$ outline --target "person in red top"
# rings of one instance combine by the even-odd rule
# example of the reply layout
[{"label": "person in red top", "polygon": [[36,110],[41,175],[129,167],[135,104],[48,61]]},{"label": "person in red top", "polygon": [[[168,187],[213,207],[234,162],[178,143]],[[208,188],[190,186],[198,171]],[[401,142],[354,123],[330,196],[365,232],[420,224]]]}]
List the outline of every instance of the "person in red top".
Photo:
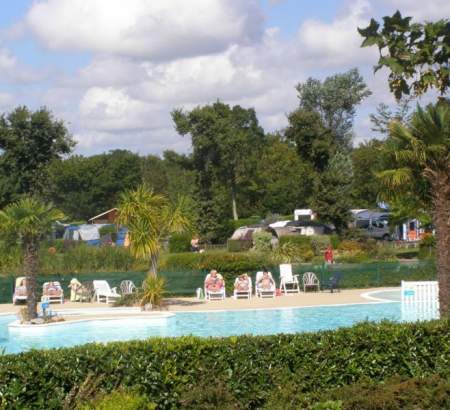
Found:
[{"label": "person in red top", "polygon": [[324,254],[325,262],[325,263],[330,264],[334,263],[333,262],[333,250],[330,244],[326,249]]}]

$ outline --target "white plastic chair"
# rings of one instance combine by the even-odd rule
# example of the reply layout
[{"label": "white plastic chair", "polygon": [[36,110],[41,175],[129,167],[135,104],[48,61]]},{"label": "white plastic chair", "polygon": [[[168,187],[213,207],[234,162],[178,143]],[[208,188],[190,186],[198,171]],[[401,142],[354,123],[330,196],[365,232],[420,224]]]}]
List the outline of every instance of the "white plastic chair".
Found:
[{"label": "white plastic chair", "polygon": [[274,298],[276,294],[276,287],[275,282],[272,276],[271,272],[268,272],[269,276],[272,280],[272,286],[268,289],[264,289],[259,286],[260,281],[263,277],[263,273],[264,272],[260,271],[256,273],[255,288],[255,295],[258,297],[262,298],[267,297]]},{"label": "white plastic chair", "polygon": [[110,303],[115,300],[121,297],[121,295],[117,293],[116,287],[110,288],[108,282],[104,280],[94,280],[93,283],[94,290],[96,299],[98,303],[104,302],[106,303]]},{"label": "white plastic chair", "polygon": [[320,284],[319,280],[315,274],[316,273],[310,272],[305,272],[303,275],[303,285],[305,293],[308,287],[316,287],[318,292],[319,290],[320,292]]},{"label": "white plastic chair", "polygon": [[134,285],[133,281],[129,280],[125,280],[120,283],[120,290],[122,295],[126,295],[131,294],[136,290],[136,286]]},{"label": "white plastic chair", "polygon": [[252,291],[252,282],[250,276],[247,277],[248,286],[248,290],[238,290],[237,291],[236,286],[239,281],[239,277],[236,278],[234,284],[234,290],[233,295],[234,299],[237,299],[241,297],[249,299],[251,299]]},{"label": "white plastic chair", "polygon": [[222,280],[222,286],[220,290],[215,291],[211,291],[207,289],[206,284],[207,280],[209,279],[211,275],[209,274],[205,277],[204,286],[205,299],[210,301],[213,300],[224,300],[226,296],[225,289],[225,282],[220,274],[217,274],[217,277]]},{"label": "white plastic chair", "polygon": [[285,295],[289,293],[299,293],[300,291],[298,277],[298,275],[293,275],[292,270],[292,264],[282,264],[279,266],[280,272],[280,287],[282,291],[283,291]]}]

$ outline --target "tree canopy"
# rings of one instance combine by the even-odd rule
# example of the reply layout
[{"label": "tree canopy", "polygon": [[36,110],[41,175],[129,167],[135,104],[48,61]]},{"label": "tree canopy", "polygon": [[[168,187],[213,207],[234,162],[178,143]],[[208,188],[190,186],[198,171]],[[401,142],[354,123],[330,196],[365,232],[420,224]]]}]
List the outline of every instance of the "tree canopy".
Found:
[{"label": "tree canopy", "polygon": [[416,23],[411,23],[412,17],[402,17],[401,13],[398,11],[391,16],[383,17],[383,26],[373,18],[366,28],[357,28],[363,38],[362,47],[376,46],[381,54],[378,61],[374,68],[376,72],[385,66],[390,72],[389,77],[389,85],[396,98],[400,99],[405,95],[421,95],[431,88],[435,88],[444,96],[449,86],[450,68],[449,64],[450,56],[450,19],[442,19],[436,22]]},{"label": "tree canopy", "polygon": [[50,162],[61,158],[70,153],[75,144],[70,134],[62,121],[55,119],[49,110],[42,108],[34,112],[23,106],[17,108],[11,112],[0,117],[0,148],[2,152],[0,156],[0,172],[3,176],[0,180],[0,206],[16,200],[22,195],[31,194],[40,194],[47,183],[47,167]]}]

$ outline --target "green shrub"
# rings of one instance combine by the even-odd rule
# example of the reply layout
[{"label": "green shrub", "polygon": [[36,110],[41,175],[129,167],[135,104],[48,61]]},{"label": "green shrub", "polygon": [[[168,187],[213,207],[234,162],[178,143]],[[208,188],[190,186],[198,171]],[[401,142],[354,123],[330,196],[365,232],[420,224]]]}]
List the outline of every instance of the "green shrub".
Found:
[{"label": "green shrub", "polygon": [[331,245],[331,241],[330,236],[324,235],[313,235],[315,236],[311,236],[311,245],[314,252],[314,255],[319,256],[323,255],[326,249]]},{"label": "green shrub", "polygon": [[[111,392],[120,387],[137,391],[161,409],[183,408],[183,399],[179,393],[217,381],[223,386],[217,396],[231,402],[236,399],[243,408],[261,408],[275,395],[281,395],[289,382],[298,395],[306,396],[366,381],[377,383],[397,375],[403,379],[428,377],[433,374],[446,378],[450,377],[450,324],[448,320],[408,324],[395,324],[386,322],[377,324],[363,323],[350,328],[315,333],[265,336],[245,336],[222,338],[201,338],[189,337],[152,339],[137,341],[94,344],[51,350],[35,350],[15,355],[0,355],[0,396],[8,408],[60,409],[68,396],[90,376],[96,381],[96,391]],[[348,392],[344,399],[340,395],[321,396],[317,401],[357,399],[363,396],[350,397]],[[367,394],[368,398],[376,400],[373,394]],[[443,397],[445,390],[436,389]]]},{"label": "green shrub", "polygon": [[147,398],[138,394],[121,391],[113,391],[112,393],[105,395],[99,395],[99,397],[92,400],[86,404],[77,406],[77,410],[152,410],[156,409],[156,405],[148,402]]},{"label": "green shrub", "polygon": [[436,252],[436,239],[434,235],[430,234],[426,234],[422,239],[420,242],[419,247],[418,257],[421,259],[431,258],[435,256]]},{"label": "green shrub", "polygon": [[187,252],[191,250],[191,235],[188,233],[179,233],[177,234],[172,234],[172,235],[169,240],[169,251],[170,253],[174,253]]},{"label": "green shrub", "polygon": [[246,251],[252,248],[253,242],[252,240],[240,240],[228,239],[227,242],[227,250],[230,252],[237,252]]},{"label": "green shrub", "polygon": [[270,252],[271,250],[271,246],[272,234],[268,232],[258,232],[253,234],[254,250],[258,252]]},{"label": "green shrub", "polygon": [[334,234],[330,235],[330,242],[333,249],[337,249],[341,241],[341,239],[338,234]]},{"label": "green shrub", "polygon": [[279,238],[279,244],[282,245],[286,243],[290,243],[300,247],[311,247],[311,236],[301,235],[284,235]]},{"label": "green shrub", "polygon": [[280,263],[298,263],[307,262],[311,261],[314,256],[314,253],[312,245],[312,240],[311,236],[299,235],[287,235],[279,237],[279,253],[284,248],[288,249],[289,254],[293,253],[292,257],[283,261],[280,260]]}]

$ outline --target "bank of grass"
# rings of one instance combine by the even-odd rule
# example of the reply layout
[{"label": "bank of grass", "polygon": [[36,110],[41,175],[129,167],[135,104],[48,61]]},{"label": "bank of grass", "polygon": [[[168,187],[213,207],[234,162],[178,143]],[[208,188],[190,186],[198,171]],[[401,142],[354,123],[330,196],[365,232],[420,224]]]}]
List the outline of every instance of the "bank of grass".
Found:
[{"label": "bank of grass", "polygon": [[[96,407],[94,396],[105,398],[110,393],[119,388],[131,395],[130,400],[136,395],[138,405],[150,404],[159,409],[257,408],[278,409],[314,408],[329,409],[440,408],[447,408],[450,371],[450,323],[446,320],[412,324],[362,323],[351,328],[307,334],[213,338],[186,337],[87,345],[53,350],[32,351],[16,355],[0,355],[0,398],[3,408],[29,408],[44,409],[74,408],[76,404],[90,403],[91,408],[113,409],[114,407]],[[328,407],[312,407],[318,403],[328,403]]]}]

